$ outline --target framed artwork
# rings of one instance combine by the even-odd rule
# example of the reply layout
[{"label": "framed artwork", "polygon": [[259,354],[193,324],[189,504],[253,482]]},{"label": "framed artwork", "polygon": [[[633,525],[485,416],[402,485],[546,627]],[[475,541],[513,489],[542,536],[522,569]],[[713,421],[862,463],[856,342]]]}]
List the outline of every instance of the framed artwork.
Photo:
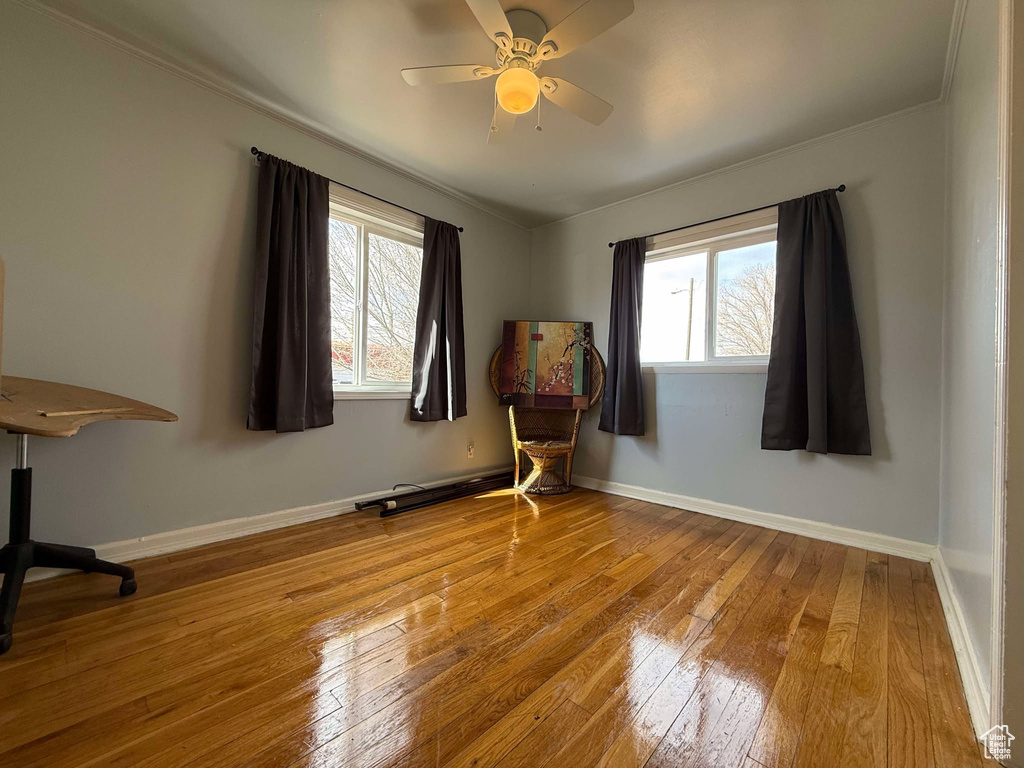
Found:
[{"label": "framed artwork", "polygon": [[592,323],[582,322],[505,321],[503,325],[501,374],[499,388],[499,402],[504,405],[557,409],[587,409],[589,405]]}]

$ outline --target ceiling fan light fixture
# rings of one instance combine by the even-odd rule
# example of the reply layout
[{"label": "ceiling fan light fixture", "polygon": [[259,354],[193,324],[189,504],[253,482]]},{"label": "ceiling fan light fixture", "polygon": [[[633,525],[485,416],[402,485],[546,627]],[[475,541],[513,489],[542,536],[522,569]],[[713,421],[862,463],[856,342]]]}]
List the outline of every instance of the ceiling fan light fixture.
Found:
[{"label": "ceiling fan light fixture", "polygon": [[495,88],[498,104],[506,111],[512,114],[524,114],[533,109],[538,100],[540,85],[538,78],[529,68],[509,68],[500,74],[496,82]]},{"label": "ceiling fan light fixture", "polygon": [[493,114],[487,142],[500,143],[507,139],[515,124],[515,117],[537,109],[536,130],[540,131],[540,94],[558,107],[594,125],[601,125],[613,111],[612,105],[569,81],[548,77],[538,78],[537,70],[548,60],[565,56],[614,26],[634,12],[634,0],[576,0],[577,8],[550,29],[540,15],[523,8],[503,9],[513,0],[464,0],[495,47],[496,67],[470,64],[440,65],[402,69],[402,76],[410,86],[423,86],[465,82],[497,76],[493,93]]}]

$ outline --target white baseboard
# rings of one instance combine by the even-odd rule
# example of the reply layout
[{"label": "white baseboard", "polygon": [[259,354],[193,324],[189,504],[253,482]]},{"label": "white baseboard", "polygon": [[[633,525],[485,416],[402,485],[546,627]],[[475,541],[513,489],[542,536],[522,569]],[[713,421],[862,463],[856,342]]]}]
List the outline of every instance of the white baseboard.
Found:
[{"label": "white baseboard", "polygon": [[[120,563],[182,550],[224,540],[321,519],[354,511],[356,502],[372,500],[392,492],[390,488],[332,501],[246,517],[234,518],[207,524],[94,546],[97,556],[103,559]],[[513,470],[511,466],[494,468],[471,474],[456,476],[418,484],[428,488],[471,479],[493,473]],[[26,581],[37,581],[69,572],[61,569],[33,568],[27,574]]]},{"label": "white baseboard", "polygon": [[964,614],[952,584],[951,576],[944,560],[941,548],[937,548],[935,556],[932,561],[932,569],[958,664],[969,711],[976,734],[978,738],[990,728],[990,695],[987,684],[987,679],[981,673],[981,669],[977,654],[971,642]]},{"label": "white baseboard", "polygon": [[582,476],[574,475],[573,482],[579,486],[617,495],[670,506],[823,540],[922,561],[930,561],[958,665],[974,729],[979,738],[989,727],[989,695],[974,648],[970,642],[964,615],[952,587],[950,576],[938,547],[930,544],[798,518],[759,511],[684,495]]},{"label": "white baseboard", "polygon": [[[949,573],[939,549],[933,545],[809,520],[759,511],[690,496],[577,475],[573,478],[576,485],[603,492],[697,512],[828,541],[923,561],[931,561],[936,583],[958,664],[974,728],[979,736],[989,728],[989,696],[976,654],[970,642],[964,616],[952,586]],[[321,519],[354,511],[355,503],[380,497],[391,491],[387,489],[333,501],[253,516],[238,518],[94,546],[99,557],[116,562],[123,562],[169,553],[224,540]],[[424,488],[473,479],[482,475],[512,469],[505,467],[423,483]],[[65,572],[57,569],[32,569],[26,581],[37,581]]]},{"label": "white baseboard", "polygon": [[690,496],[582,476],[574,475],[573,482],[579,486],[617,495],[688,510],[818,539],[927,562],[934,557],[936,549],[935,545],[795,517],[764,512]]}]

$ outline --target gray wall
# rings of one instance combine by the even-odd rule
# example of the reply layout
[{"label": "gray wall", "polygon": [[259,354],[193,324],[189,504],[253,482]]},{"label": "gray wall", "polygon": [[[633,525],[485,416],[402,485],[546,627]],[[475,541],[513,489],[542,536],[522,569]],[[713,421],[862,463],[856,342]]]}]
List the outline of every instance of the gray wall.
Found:
[{"label": "gray wall", "polygon": [[[326,145],[290,127],[12,3],[0,3],[0,145],[6,148],[0,180],[0,251],[7,263],[3,372],[70,382],[148,400],[180,414],[179,424],[111,423],[92,425],[70,440],[34,439],[31,454],[35,475],[36,536],[89,545],[384,490],[399,481],[425,481],[510,463],[505,415],[490,395],[484,374],[504,317],[517,315],[527,288],[529,233]],[[249,433],[244,429],[250,360],[255,171],[248,149],[253,144],[367,191],[464,227],[463,252],[470,416],[453,424],[412,425],[404,401],[346,401],[335,403],[335,426],[300,434]],[[5,498],[14,440],[0,438],[1,493]],[[466,460],[467,439],[476,439],[476,459]]]},{"label": "gray wall", "polygon": [[998,3],[988,0],[968,2],[948,109],[948,182],[949,198],[944,337],[942,447],[939,543],[968,625],[968,630],[986,682],[989,673],[992,596],[994,399],[995,378],[995,311],[997,286],[998,120]]},{"label": "gray wall", "polygon": [[584,475],[926,542],[935,542],[938,495],[943,228],[943,108],[930,107],[861,131],[841,135],[755,163],[543,228],[534,233],[531,274],[534,316],[594,321],[597,344],[606,349],[611,257],[607,242],[728,214],[844,183],[849,187],[840,197],[846,223],[855,297],[863,342],[874,456],[870,458],[762,451],[758,449],[765,374],[664,374],[644,376],[649,432],[644,438],[614,437],[596,430],[596,413],[588,416],[574,472]]}]

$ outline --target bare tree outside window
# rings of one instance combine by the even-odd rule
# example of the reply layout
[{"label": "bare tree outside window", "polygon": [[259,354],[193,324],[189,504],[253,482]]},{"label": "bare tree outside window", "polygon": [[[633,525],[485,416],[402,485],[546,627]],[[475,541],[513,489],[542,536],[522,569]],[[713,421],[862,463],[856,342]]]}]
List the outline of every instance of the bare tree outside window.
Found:
[{"label": "bare tree outside window", "polygon": [[366,371],[367,379],[371,381],[411,381],[414,334],[419,295],[422,249],[391,239],[371,234],[369,240]]},{"label": "bare tree outside window", "polygon": [[357,289],[357,270],[358,229],[355,225],[331,218],[329,229],[329,261],[331,304],[332,373],[335,384],[353,384],[354,347],[355,341],[355,316]]},{"label": "bare tree outside window", "polygon": [[737,277],[720,281],[718,286],[716,321],[716,354],[724,356],[743,356],[766,355],[770,353],[774,311],[775,279],[774,263],[758,262],[745,267]]},{"label": "bare tree outside window", "polygon": [[[408,382],[412,380],[412,358],[423,249],[372,231],[365,232],[361,224],[331,218],[329,233],[329,255],[331,290],[332,370],[335,385],[348,385],[365,383]],[[360,296],[365,296],[365,329],[359,332],[361,313]],[[365,360],[364,373],[356,369],[360,356]]]}]

